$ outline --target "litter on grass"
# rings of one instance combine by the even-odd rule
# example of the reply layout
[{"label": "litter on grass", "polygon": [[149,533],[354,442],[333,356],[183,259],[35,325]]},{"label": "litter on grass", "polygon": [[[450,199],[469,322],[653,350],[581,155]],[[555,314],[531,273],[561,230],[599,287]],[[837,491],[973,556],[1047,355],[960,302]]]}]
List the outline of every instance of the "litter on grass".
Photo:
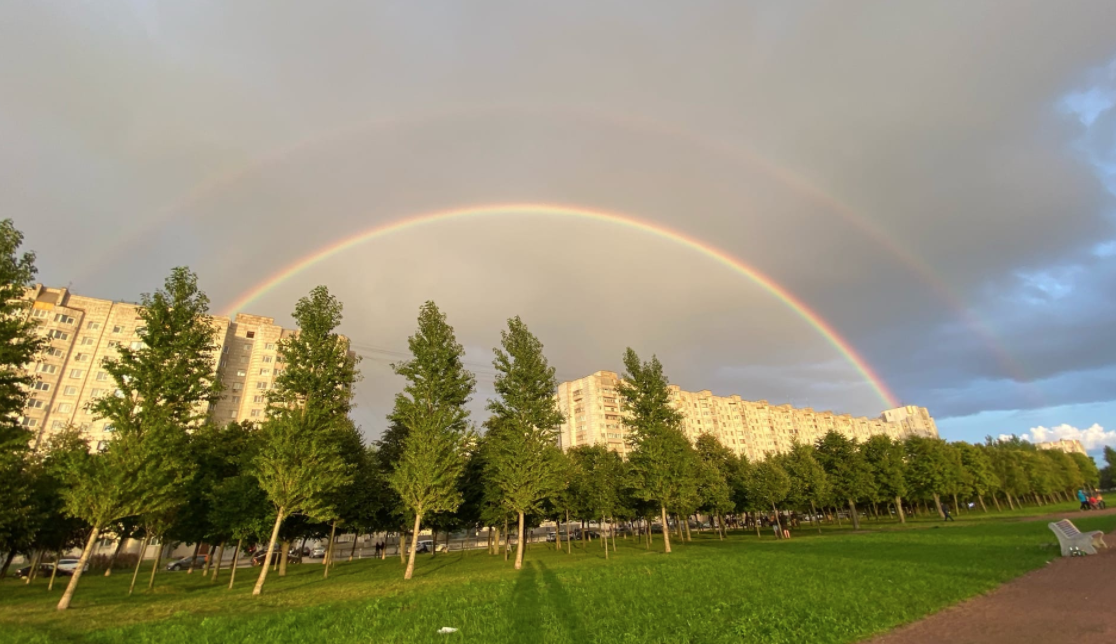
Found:
[{"label": "litter on grass", "polygon": [[443,627],[436,632],[443,634],[447,634],[457,632],[458,630],[457,628],[447,627]]}]

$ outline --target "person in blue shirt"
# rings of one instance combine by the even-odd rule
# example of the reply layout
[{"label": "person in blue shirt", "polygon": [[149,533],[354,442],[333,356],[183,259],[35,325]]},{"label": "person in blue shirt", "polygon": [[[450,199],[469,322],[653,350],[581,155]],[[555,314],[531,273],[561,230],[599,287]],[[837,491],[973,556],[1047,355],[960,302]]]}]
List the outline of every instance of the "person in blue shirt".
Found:
[{"label": "person in blue shirt", "polygon": [[1079,501],[1081,503],[1080,510],[1087,510],[1091,509],[1088,499],[1083,489],[1079,489],[1076,494]]}]

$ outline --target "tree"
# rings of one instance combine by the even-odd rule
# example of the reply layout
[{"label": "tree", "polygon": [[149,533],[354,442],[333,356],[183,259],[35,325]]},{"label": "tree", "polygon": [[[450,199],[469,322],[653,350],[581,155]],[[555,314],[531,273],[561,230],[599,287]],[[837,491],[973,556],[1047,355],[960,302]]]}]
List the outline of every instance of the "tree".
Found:
[{"label": "tree", "polygon": [[1106,465],[1098,474],[1098,486],[1104,489],[1110,489],[1116,486],[1116,450],[1109,446],[1105,446],[1103,453]]},{"label": "tree", "polygon": [[870,469],[879,496],[886,500],[894,500],[900,522],[905,523],[905,517],[902,507],[902,497],[906,496],[905,464],[902,444],[885,435],[876,435],[871,437],[861,445],[860,449]]},{"label": "tree", "polygon": [[985,450],[978,446],[962,442],[953,444],[960,455],[962,465],[967,473],[972,492],[976,495],[983,511],[988,512],[984,499],[985,494],[994,494],[1000,487],[1000,483],[995,473],[991,458]]},{"label": "tree", "polygon": [[908,465],[907,482],[911,490],[922,498],[932,498],[934,502],[940,518],[946,518],[941,503],[941,494],[949,493],[953,478],[952,470],[953,466],[946,442],[940,439],[917,436],[910,436],[905,441],[906,456]]},{"label": "tree", "polygon": [[[262,447],[255,461],[254,473],[276,510],[265,561],[271,561],[284,519],[292,514],[303,514],[320,522],[336,519],[337,492],[353,481],[354,465],[345,456],[344,438],[351,425],[348,419],[354,384],[359,377],[355,357],[348,351],[348,343],[336,331],[342,320],[343,305],[323,286],[318,286],[297,302],[293,316],[299,331],[277,343],[278,361],[283,366],[268,397],[268,417],[261,430]],[[270,566],[263,565],[253,595],[261,594]]]},{"label": "tree", "polygon": [[679,502],[691,496],[695,496],[697,463],[696,453],[681,429],[682,415],[671,403],[668,380],[657,357],[653,356],[650,361],[641,362],[634,350],[628,347],[623,358],[626,372],[617,389],[623,399],[624,423],[629,429],[629,462],[634,475],[637,495],[644,500],[656,502],[659,506],[663,525],[664,552],[671,553],[667,507],[675,508]]},{"label": "tree", "polygon": [[[1078,468],[1081,478],[1082,483],[1088,487],[1095,488],[1100,484],[1100,473],[1093,458],[1083,454],[1074,452],[1069,455],[1074,461]],[[1110,450],[1112,448],[1105,448]]]},{"label": "tree", "polygon": [[[574,464],[575,479],[571,484],[571,489],[578,498],[576,505],[584,510],[584,517],[591,519],[597,519],[603,528],[604,521],[613,517],[619,506],[621,482],[623,471],[623,462],[617,453],[608,449],[605,445],[598,444],[573,447],[568,451],[569,457]],[[608,544],[604,542],[605,553],[608,558]]]},{"label": "tree", "polygon": [[417,332],[408,341],[413,359],[393,365],[394,372],[408,380],[404,390],[396,396],[391,421],[405,430],[398,459],[387,479],[414,522],[409,558],[404,578],[409,580],[413,575],[415,555],[423,516],[428,513],[455,511],[463,499],[457,482],[464,467],[469,432],[467,403],[475,387],[475,377],[462,366],[463,347],[457,342],[452,328],[434,302],[427,301],[420,309]]},{"label": "tree", "polygon": [[[787,473],[781,466],[776,458],[770,457],[752,467],[748,483],[749,499],[753,510],[766,513],[769,509],[774,511],[778,523],[778,510],[777,505],[785,500],[791,488],[791,480]],[[756,520],[757,536],[759,535],[759,522]]]},{"label": "tree", "polygon": [[28,522],[32,520],[33,506],[31,499],[34,487],[27,458],[33,433],[19,421],[30,398],[29,393],[36,378],[26,368],[46,345],[48,340],[38,333],[37,318],[29,317],[27,311],[32,304],[24,299],[26,289],[31,286],[37,271],[34,252],[18,253],[24,237],[9,218],[0,222],[0,481],[4,481],[0,488],[0,551],[13,552],[18,541],[28,538]]},{"label": "tree", "polygon": [[833,497],[838,503],[842,500],[846,501],[850,511],[854,529],[859,529],[859,520],[856,508],[856,500],[872,496],[874,489],[874,482],[871,471],[862,453],[857,448],[856,441],[834,431],[830,431],[816,442],[816,458],[826,472],[830,483]]},{"label": "tree", "polygon": [[525,514],[539,511],[541,502],[550,496],[561,483],[559,451],[557,445],[558,429],[564,419],[554,396],[557,386],[554,368],[549,365],[543,353],[543,345],[517,316],[508,320],[508,330],[501,333],[502,348],[495,348],[494,366],[497,372],[494,388],[498,398],[489,401],[487,408],[493,414],[488,423],[488,438],[490,453],[488,478],[500,489],[503,504],[518,516],[518,533],[515,569],[520,569],[523,562]]},{"label": "tree", "polygon": [[808,506],[811,511],[811,519],[816,525],[820,535],[821,525],[817,518],[817,505],[824,504],[831,494],[829,482],[824,468],[817,462],[813,445],[795,443],[789,452],[781,456],[779,461],[789,478],[790,486],[786,496],[787,502],[795,507],[804,508]]},{"label": "tree", "polygon": [[719,537],[724,539],[724,526],[723,515],[733,510],[734,506],[731,487],[729,481],[734,454],[710,433],[702,433],[694,443],[700,462],[698,493],[702,502],[700,508],[709,514],[712,520],[718,521],[717,529]]}]

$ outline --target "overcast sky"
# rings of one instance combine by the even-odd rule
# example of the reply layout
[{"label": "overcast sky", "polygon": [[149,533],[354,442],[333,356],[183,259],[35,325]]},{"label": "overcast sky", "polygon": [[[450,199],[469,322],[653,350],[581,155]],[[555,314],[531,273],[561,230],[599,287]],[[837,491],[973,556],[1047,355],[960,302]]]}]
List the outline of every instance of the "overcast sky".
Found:
[{"label": "overcast sky", "polygon": [[[614,211],[674,229],[718,248],[772,278],[817,312],[863,356],[904,404],[927,405],[947,439],[981,440],[985,435],[1081,436],[1094,451],[1116,436],[1116,2],[649,2],[75,2],[8,3],[0,26],[0,212],[15,219],[38,255],[42,281],[91,296],[132,300],[158,286],[170,267],[187,263],[199,273],[217,311],[299,256],[369,228],[418,214],[477,205],[529,201]],[[525,213],[413,228],[355,247],[299,274],[250,304],[247,310],[288,324],[295,300],[325,282],[347,305],[343,329],[365,354],[357,417],[369,436],[378,436],[398,382],[388,366],[406,347],[420,303],[432,298],[445,310],[478,373],[477,420],[491,391],[491,350],[507,317],[520,314],[542,340],[561,378],[619,369],[624,346],[661,357],[672,380],[684,388],[874,416],[886,406],[850,363],[777,297],[699,252],[636,230],[585,220]]]}]

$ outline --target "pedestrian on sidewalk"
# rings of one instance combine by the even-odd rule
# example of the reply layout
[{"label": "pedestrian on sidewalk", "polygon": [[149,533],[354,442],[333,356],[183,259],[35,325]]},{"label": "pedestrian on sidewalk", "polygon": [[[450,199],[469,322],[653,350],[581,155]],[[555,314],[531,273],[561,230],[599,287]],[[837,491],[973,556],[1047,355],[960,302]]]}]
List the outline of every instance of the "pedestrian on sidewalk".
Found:
[{"label": "pedestrian on sidewalk", "polygon": [[1088,500],[1088,499],[1083,489],[1079,489],[1076,494],[1079,501],[1081,505],[1079,509],[1083,511],[1091,509]]},{"label": "pedestrian on sidewalk", "polygon": [[1106,505],[1102,495],[1100,492],[1096,492],[1096,498],[1097,504],[1099,509],[1106,509]]},{"label": "pedestrian on sidewalk", "polygon": [[944,517],[943,521],[955,521],[950,512],[950,508],[948,504],[942,504],[942,506]]}]

